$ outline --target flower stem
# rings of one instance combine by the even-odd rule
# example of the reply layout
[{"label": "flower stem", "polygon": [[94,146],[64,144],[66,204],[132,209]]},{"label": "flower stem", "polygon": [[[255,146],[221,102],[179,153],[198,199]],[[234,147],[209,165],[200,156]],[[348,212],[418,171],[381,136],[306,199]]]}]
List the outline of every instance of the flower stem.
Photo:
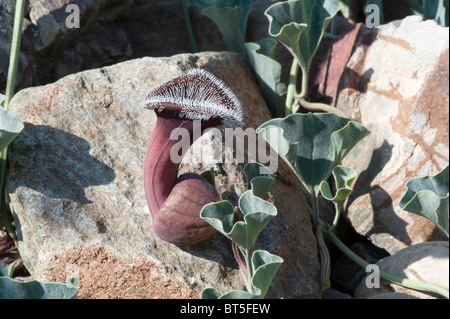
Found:
[{"label": "flower stem", "polygon": [[[418,282],[397,276],[388,273],[380,269],[379,273],[380,277],[393,283],[399,285],[412,289],[427,292],[431,292],[436,293],[445,297],[448,299],[449,297],[449,289],[438,285],[428,283]],[[331,231],[328,235],[332,242],[344,253],[351,259],[359,265],[364,268],[365,268],[370,264],[364,260],[352,251]]]}]

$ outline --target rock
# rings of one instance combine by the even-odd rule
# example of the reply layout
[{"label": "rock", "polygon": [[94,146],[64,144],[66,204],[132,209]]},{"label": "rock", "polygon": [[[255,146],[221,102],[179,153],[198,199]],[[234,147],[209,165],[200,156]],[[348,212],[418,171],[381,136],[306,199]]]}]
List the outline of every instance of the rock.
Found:
[{"label": "rock", "polygon": [[[18,84],[20,88],[51,82],[65,75],[87,69],[116,63],[130,57],[132,52],[129,43],[123,30],[115,24],[115,20],[130,10],[133,0],[98,1],[80,0],[73,1],[69,0],[54,1],[44,0],[34,0],[29,3],[24,18],[20,64],[18,76]],[[0,91],[3,91],[8,63],[13,23],[14,7],[2,2],[0,6],[0,65]],[[75,12],[69,5],[75,5],[79,12],[79,27],[73,27],[67,22]]]},{"label": "rock", "polygon": [[[231,250],[230,241],[218,233],[196,245],[178,247],[160,240],[153,234],[150,214],[144,194],[142,170],[146,145],[156,120],[155,112],[143,109],[146,93],[159,84],[180,75],[186,69],[194,67],[204,68],[215,74],[233,89],[243,104],[245,127],[255,128],[270,118],[270,114],[260,94],[250,68],[244,59],[234,53],[204,53],[196,55],[179,55],[168,58],[143,58],[69,76],[49,85],[22,90],[11,101],[10,110],[24,121],[26,127],[11,146],[9,153],[9,174],[7,192],[17,229],[19,250],[25,264],[35,279],[46,281],[63,281],[72,274],[80,276],[80,298],[197,298],[205,287],[212,286],[223,292],[244,287]],[[258,239],[257,246],[282,257],[284,261],[274,280],[267,296],[273,298],[317,298],[321,295],[318,281],[319,265],[317,248],[305,202],[306,192],[289,168],[279,160],[277,179],[271,189],[272,198],[278,210],[278,216],[271,221]],[[237,165],[234,160],[216,166],[216,186],[222,198],[231,198],[230,187],[234,182],[241,186],[244,181],[242,164]],[[196,153],[182,161],[181,171],[202,172],[215,165],[213,157],[201,157]],[[211,136],[207,135],[191,147],[210,143]],[[201,148],[202,154],[213,154],[215,149]]]},{"label": "rock", "polygon": [[[449,288],[449,242],[428,242],[413,245],[399,251],[392,256],[383,259],[376,264],[380,269],[390,274],[416,281],[430,283]],[[405,294],[422,299],[427,299],[444,298],[441,296],[424,293],[393,284],[383,279],[380,279],[380,288],[367,288],[364,279],[358,287],[354,295],[355,299],[380,299],[380,294],[392,293],[392,292]],[[391,295],[389,299],[394,299]]]},{"label": "rock", "polygon": [[373,295],[367,298],[368,299],[421,299],[404,293],[392,292],[386,292],[388,293],[384,293]]},{"label": "rock", "polygon": [[[344,254],[343,254],[332,264],[331,277],[332,284],[342,287],[341,289],[350,294],[353,295],[356,289],[366,274],[366,270],[357,264]],[[381,259],[388,256],[387,252],[379,248],[364,242],[356,242],[348,247],[360,257],[366,261],[372,264],[377,262]]]},{"label": "rock", "polygon": [[321,295],[321,299],[353,299],[350,295],[342,292],[338,290],[330,288],[331,289],[326,289]]},{"label": "rock", "polygon": [[448,118],[449,114],[449,29],[437,25],[433,20],[422,21],[420,17],[412,16],[403,20],[400,25],[390,23],[377,29],[369,29],[358,24],[333,44],[328,59],[323,62],[313,82],[312,97],[329,102],[360,122],[372,132],[343,160],[343,165],[350,166],[359,173],[354,185],[354,190],[347,202],[344,213],[358,233],[368,237],[376,245],[387,250],[391,254],[407,246],[431,240],[445,240],[444,235],[427,219],[401,210],[398,205],[400,199],[406,191],[405,184],[410,178],[435,174],[443,169],[449,162]]},{"label": "rock", "polygon": [[[188,37],[179,0],[154,0],[150,1],[132,0],[97,1],[81,0],[64,0],[58,1],[36,0],[29,2],[24,19],[24,30],[22,40],[21,62],[18,77],[18,87],[22,88],[50,83],[54,82],[64,76],[85,70],[111,65],[125,60],[151,56],[170,56],[181,53],[192,52]],[[201,14],[201,8],[190,7],[191,21],[200,51],[219,51],[228,50],[218,29],[212,21]],[[0,9],[0,93],[4,89],[9,57],[9,48],[12,33],[14,8],[9,1],[1,1]],[[248,41],[257,41],[267,36],[268,20],[263,14],[264,10],[275,1],[263,0],[255,5],[248,22]],[[73,12],[68,6],[69,4],[78,6],[80,15],[80,28],[70,28],[65,22]]]}]

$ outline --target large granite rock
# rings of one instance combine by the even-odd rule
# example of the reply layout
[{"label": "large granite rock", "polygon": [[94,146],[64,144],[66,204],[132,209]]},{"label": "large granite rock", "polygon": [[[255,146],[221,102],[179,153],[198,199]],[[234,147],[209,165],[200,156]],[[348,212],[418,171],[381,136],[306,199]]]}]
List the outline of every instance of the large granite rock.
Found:
[{"label": "large granite rock", "polygon": [[[20,253],[27,268],[36,279],[44,281],[62,281],[74,274],[80,277],[80,298],[197,298],[204,287],[213,286],[223,292],[241,288],[243,284],[231,250],[230,241],[218,233],[196,245],[179,247],[160,240],[153,234],[150,213],[145,199],[143,183],[143,160],[147,143],[156,119],[155,113],[144,109],[144,99],[148,91],[163,82],[180,75],[186,69],[194,67],[205,68],[223,80],[233,89],[243,104],[245,127],[255,128],[270,118],[270,114],[260,94],[250,68],[240,56],[230,53],[203,53],[196,55],[179,55],[168,58],[143,58],[69,76],[53,84],[22,90],[12,100],[10,110],[24,121],[26,127],[11,146],[9,153],[9,175],[6,189],[16,224]],[[282,257],[284,262],[276,276],[267,296],[274,298],[316,298],[320,296],[318,277],[319,268],[317,247],[305,205],[305,194],[302,185],[280,159],[277,178],[271,190],[272,198],[279,212],[260,236],[257,246]],[[232,183],[243,183],[242,165],[232,162],[216,166],[216,180],[219,193],[223,198],[234,199],[229,191]],[[215,164],[212,158],[206,157],[201,161],[195,155],[183,160],[181,171],[203,172]],[[207,144],[211,139],[207,137],[195,143]],[[215,150],[207,147],[204,153],[212,154]]]},{"label": "large granite rock", "polygon": [[312,92],[316,99],[326,100],[360,122],[372,132],[346,157],[343,164],[354,168],[359,174],[354,184],[354,191],[349,197],[344,214],[359,233],[370,238],[375,245],[385,249],[391,254],[409,245],[430,240],[446,239],[432,223],[424,218],[401,210],[397,204],[406,190],[405,184],[410,178],[436,174],[449,163],[449,29],[440,26],[433,21],[422,21],[420,17],[412,16],[403,20],[400,25],[391,23],[376,29],[368,29],[361,25],[355,27],[333,43],[329,56],[320,67],[315,78]]}]

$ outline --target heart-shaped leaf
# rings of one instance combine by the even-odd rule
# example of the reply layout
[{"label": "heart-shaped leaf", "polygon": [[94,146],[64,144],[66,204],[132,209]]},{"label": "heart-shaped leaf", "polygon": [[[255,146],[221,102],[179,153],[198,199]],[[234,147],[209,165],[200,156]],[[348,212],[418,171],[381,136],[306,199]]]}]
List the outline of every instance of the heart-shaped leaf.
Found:
[{"label": "heart-shaped leaf", "polygon": [[244,221],[239,221],[234,224],[234,209],[230,202],[224,201],[218,202],[205,205],[199,216],[213,226],[213,227],[236,243],[243,250],[250,251],[253,247],[259,234],[273,217],[277,215],[277,210],[272,204],[254,195],[252,191],[248,190],[239,198],[239,206],[244,216]]},{"label": "heart-shaped leaf", "polygon": [[425,217],[432,221],[440,229],[449,237],[449,166],[448,166],[435,176],[429,176],[414,178],[410,180],[406,183],[407,191],[401,199],[399,205],[403,210]]},{"label": "heart-shaped leaf", "polygon": [[254,272],[252,279],[252,286],[255,294],[259,294],[260,298],[264,298],[275,275],[279,268],[283,262],[283,259],[280,257],[263,250],[256,250],[252,256],[252,264]]},{"label": "heart-shaped leaf", "polygon": [[262,94],[274,118],[283,115],[284,111],[287,88],[285,84],[281,82],[281,73],[282,67],[280,63],[275,60],[274,53],[277,43],[276,39],[270,38],[266,38],[255,43],[251,42],[245,44],[249,60],[256,74],[259,86]]},{"label": "heart-shaped leaf", "polygon": [[207,288],[202,293],[202,299],[263,299],[265,296],[276,273],[283,262],[283,259],[278,256],[269,253],[263,250],[256,250],[252,256],[253,276],[251,280],[251,292],[238,291],[234,291],[221,295],[219,291],[213,288]]},{"label": "heart-shaped leaf", "polygon": [[260,0],[188,0],[188,6],[196,6],[203,7],[202,14],[214,21],[221,33],[226,44],[234,51],[244,56],[246,55],[245,42],[245,33],[249,14],[253,5]]},{"label": "heart-shaped leaf", "polygon": [[356,177],[356,173],[353,169],[338,165],[333,169],[332,174],[334,178],[335,182],[336,192],[334,196],[333,195],[330,188],[328,182],[324,181],[320,184],[320,191],[323,197],[328,200],[333,202],[335,209],[335,217],[333,225],[337,225],[338,220],[343,206],[347,198],[353,190],[350,187]]},{"label": "heart-shaped leaf", "polygon": [[308,73],[312,59],[318,48],[320,42],[326,29],[332,18],[336,15],[340,8],[337,0],[295,0],[275,3],[266,10],[265,14],[270,21],[269,30],[270,35],[283,43],[293,56],[297,58],[304,72]]},{"label": "heart-shaped leaf", "polygon": [[0,107],[0,151],[7,147],[22,130],[24,126],[21,120],[2,107]]},{"label": "heart-shaped leaf", "polygon": [[309,113],[307,114],[293,114],[283,119],[274,119],[267,122],[260,126],[257,130],[272,147],[290,166],[311,193],[317,195],[322,181],[326,181],[330,176],[334,167],[342,161],[342,160],[360,140],[370,133],[369,131],[360,124],[355,121],[329,113]]},{"label": "heart-shaped leaf", "polygon": [[259,163],[248,163],[244,168],[244,173],[246,177],[247,183],[247,188],[252,190],[254,195],[262,198],[265,197],[273,182],[275,177],[267,167]]}]

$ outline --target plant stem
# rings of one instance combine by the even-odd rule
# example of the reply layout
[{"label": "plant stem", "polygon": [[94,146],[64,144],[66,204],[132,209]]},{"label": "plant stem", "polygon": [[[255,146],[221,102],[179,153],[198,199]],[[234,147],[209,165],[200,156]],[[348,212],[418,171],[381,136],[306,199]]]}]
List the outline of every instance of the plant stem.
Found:
[{"label": "plant stem", "polygon": [[16,3],[14,23],[13,33],[12,40],[10,57],[10,61],[7,80],[6,90],[5,95],[6,97],[4,106],[8,111],[9,103],[13,96],[16,84],[16,80],[18,67],[21,41],[22,32],[23,18],[25,6],[25,0],[18,0]]},{"label": "plant stem", "polygon": [[5,183],[6,168],[7,152],[8,148],[7,147],[0,152],[0,183],[1,181],[0,187],[1,191],[0,198],[0,206],[1,212],[0,210],[1,220],[3,225],[10,238],[16,241],[16,237],[14,229],[12,225],[12,220],[11,220],[6,208],[5,187],[4,189]]},{"label": "plant stem", "polygon": [[[25,0],[18,0],[16,3],[13,33],[11,45],[10,61],[9,65],[6,88],[4,106],[5,110],[9,110],[9,104],[14,94],[16,83],[17,73],[18,67],[22,32],[23,18],[25,6]],[[8,148],[3,149],[0,153],[0,212],[3,224],[10,237],[14,240],[16,239],[15,233],[6,210],[5,197],[5,178],[6,172],[7,152]]]},{"label": "plant stem", "polygon": [[328,289],[331,285],[329,277],[331,269],[330,264],[330,257],[329,252],[324,240],[324,231],[322,223],[319,214],[319,207],[318,196],[313,192],[313,200],[312,215],[313,225],[315,229],[315,233],[319,252],[320,257],[321,269],[320,278],[321,276],[321,291]]},{"label": "plant stem", "polygon": [[[380,277],[393,283],[412,289],[421,291],[430,292],[436,293],[445,297],[448,299],[449,297],[449,289],[438,285],[428,283],[418,282],[397,276],[388,273],[380,269],[379,273]],[[357,255],[352,251],[341,241],[337,237],[333,232],[328,233],[329,237],[336,246],[351,259],[359,265],[365,269],[370,264]]]},{"label": "plant stem", "polygon": [[322,111],[336,114],[337,115],[344,118],[348,118],[347,117],[342,111],[335,107],[321,103],[314,103],[306,101],[304,98],[299,98],[298,100],[300,104],[301,105],[305,108],[312,111]]},{"label": "plant stem", "polygon": [[297,93],[296,92],[296,85],[298,74],[299,66],[300,68],[299,62],[297,58],[294,58],[291,68],[290,72],[288,88],[287,89],[287,93],[285,107],[285,116],[292,114],[292,109],[295,97]]},{"label": "plant stem", "polygon": [[297,97],[301,99],[306,97],[308,93],[308,89],[309,75],[308,73],[309,67],[305,67],[301,65],[302,75],[302,88],[301,92]]},{"label": "plant stem", "polygon": [[195,36],[193,31],[188,8],[187,4],[187,0],[181,0],[182,4],[182,9],[185,26],[193,53],[198,53],[199,51],[196,41]]},{"label": "plant stem", "polygon": [[244,257],[246,262],[247,274],[246,280],[245,282],[247,291],[250,293],[252,293],[251,285],[251,281],[253,276],[253,271],[251,263],[251,258],[250,254],[251,250],[243,250]]}]

